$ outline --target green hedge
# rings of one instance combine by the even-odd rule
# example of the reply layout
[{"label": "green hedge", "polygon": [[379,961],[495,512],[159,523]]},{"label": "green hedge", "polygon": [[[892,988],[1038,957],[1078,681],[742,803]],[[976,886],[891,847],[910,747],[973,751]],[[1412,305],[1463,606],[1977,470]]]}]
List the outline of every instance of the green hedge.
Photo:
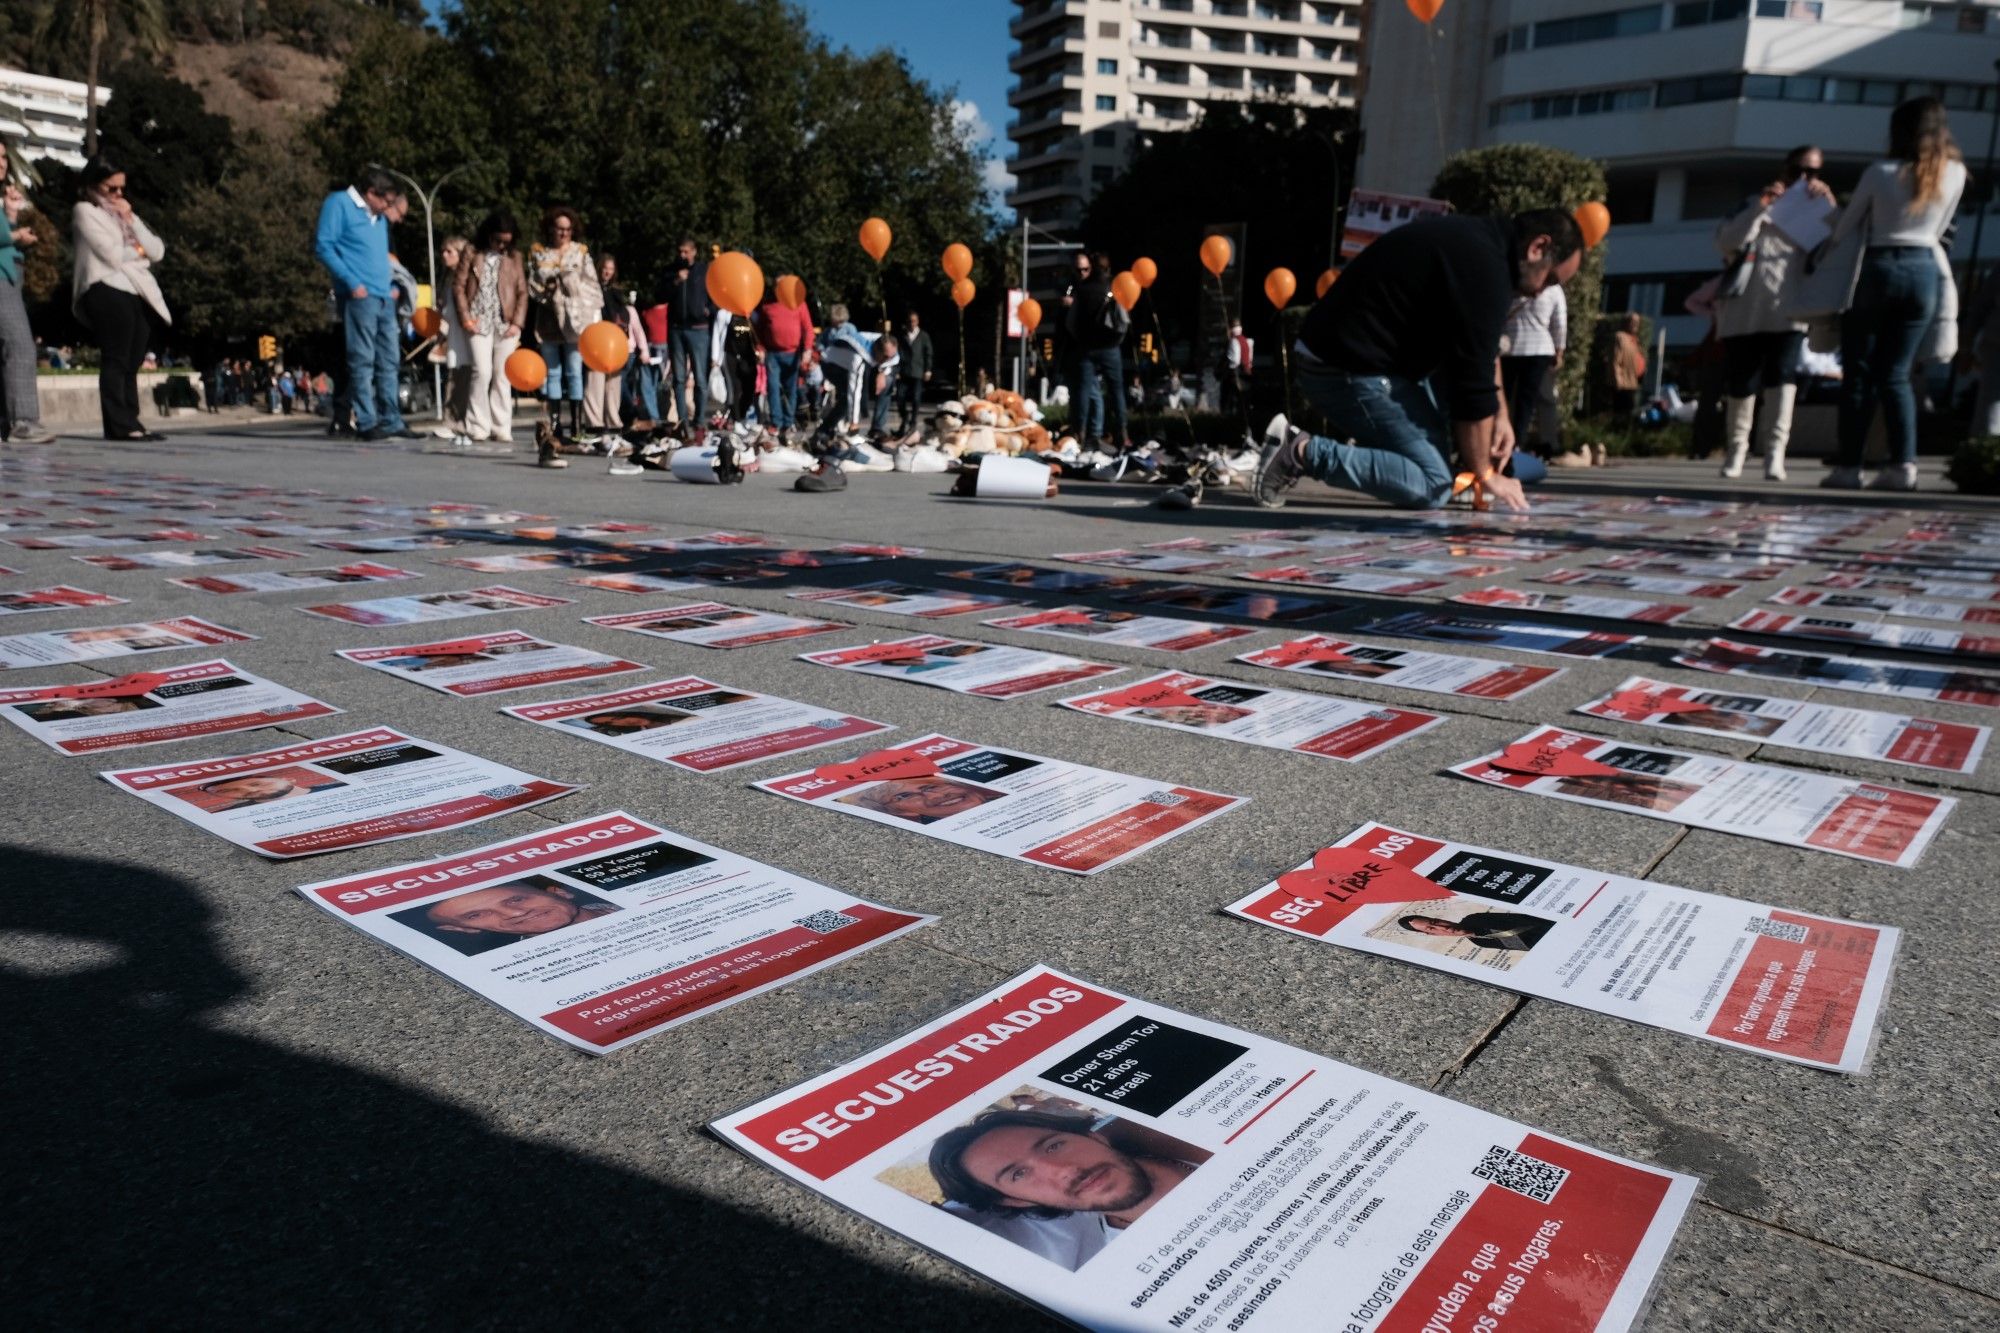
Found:
[{"label": "green hedge", "polygon": [[1975,495],[2000,495],[2000,435],[1969,438],[1960,443],[1952,455],[1946,471],[1947,478],[1963,493]]}]

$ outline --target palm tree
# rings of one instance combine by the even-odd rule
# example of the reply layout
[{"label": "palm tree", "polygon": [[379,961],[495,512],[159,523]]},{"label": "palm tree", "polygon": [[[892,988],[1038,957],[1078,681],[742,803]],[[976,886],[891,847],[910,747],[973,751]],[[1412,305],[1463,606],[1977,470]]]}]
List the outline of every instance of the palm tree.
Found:
[{"label": "palm tree", "polygon": [[74,68],[81,55],[87,88],[84,154],[93,156],[97,149],[97,92],[105,51],[114,36],[114,18],[119,21],[117,34],[147,56],[160,57],[172,50],[172,38],[163,0],[60,0],[45,12],[32,41],[39,62],[46,67]]}]

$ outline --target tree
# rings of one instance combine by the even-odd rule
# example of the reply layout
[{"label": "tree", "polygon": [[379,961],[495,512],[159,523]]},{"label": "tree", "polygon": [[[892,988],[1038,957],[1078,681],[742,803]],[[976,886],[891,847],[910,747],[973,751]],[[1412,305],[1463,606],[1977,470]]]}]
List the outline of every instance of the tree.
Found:
[{"label": "tree", "polygon": [[[1480,216],[1508,216],[1540,207],[1571,211],[1585,202],[1605,200],[1608,185],[1600,164],[1561,150],[1537,144],[1519,143],[1469,150],[1447,158],[1431,188],[1432,196],[1449,202],[1457,212]],[[1574,412],[1581,407],[1601,310],[1604,250],[1608,241],[1587,252],[1577,274],[1564,287],[1568,308],[1569,343],[1557,380],[1559,400],[1565,411]]]},{"label": "tree", "polygon": [[172,40],[162,0],[59,0],[42,16],[33,45],[43,65],[74,68],[80,55],[87,89],[84,153],[95,155],[98,142],[97,94],[100,70],[108,47],[129,48],[158,59],[170,52]]},{"label": "tree", "polygon": [[194,189],[177,215],[175,250],[159,273],[179,327],[210,339],[232,341],[270,332],[284,341],[312,333],[325,325],[327,279],[309,255],[312,220],[301,216],[301,203],[318,197],[321,173],[316,163],[264,136],[247,137],[226,173],[214,184]]}]

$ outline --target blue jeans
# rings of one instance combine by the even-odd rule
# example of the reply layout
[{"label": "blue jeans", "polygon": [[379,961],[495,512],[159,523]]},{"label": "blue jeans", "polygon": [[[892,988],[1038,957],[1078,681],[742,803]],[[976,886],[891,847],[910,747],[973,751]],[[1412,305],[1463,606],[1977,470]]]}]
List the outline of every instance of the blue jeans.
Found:
[{"label": "blue jeans", "polygon": [[1081,353],[1080,371],[1083,393],[1082,415],[1085,438],[1096,436],[1104,437],[1117,449],[1125,444],[1126,430],[1121,348],[1115,345],[1107,348],[1087,349]]},{"label": "blue jeans", "polygon": [[1453,473],[1448,460],[1450,428],[1424,383],[1398,377],[1354,375],[1307,363],[1296,369],[1296,381],[1302,396],[1325,416],[1332,429],[1349,439],[1350,443],[1313,435],[1305,446],[1305,469],[1312,476],[1334,487],[1370,494],[1402,509],[1440,508],[1450,498]]},{"label": "blue jeans", "polygon": [[1937,313],[1941,275],[1934,252],[1926,246],[1869,248],[1864,258],[1851,307],[1842,315],[1841,336],[1842,385],[1838,419],[1838,467],[1860,467],[1868,433],[1878,401],[1884,411],[1891,464],[1914,463],[1917,438],[1917,401],[1910,374],[1918,350]]},{"label": "blue jeans", "polygon": [[887,382],[879,393],[874,390],[877,372],[871,367],[860,372],[866,376],[865,388],[871,403],[871,430],[879,435],[887,435],[890,412],[895,398],[895,381],[893,377]]},{"label": "blue jeans", "polygon": [[657,425],[662,423],[659,389],[668,354],[668,344],[648,344],[648,350],[653,358],[652,364],[639,364],[635,377],[637,397],[646,417]]},{"label": "blue jeans", "polygon": [[1547,478],[1548,465],[1538,456],[1518,447],[1518,433],[1521,428],[1517,426],[1517,446],[1510,463],[1512,477],[1524,486],[1536,485]]},{"label": "blue jeans", "polygon": [[767,394],[769,402],[769,416],[767,424],[774,429],[789,429],[795,422],[795,411],[800,353],[771,350],[766,352]]},{"label": "blue jeans", "polygon": [[361,298],[342,297],[340,301],[354,428],[357,433],[374,430],[394,433],[407,429],[398,405],[399,331],[392,300],[384,295]]},{"label": "blue jeans", "polygon": [[670,370],[676,407],[682,426],[696,426],[706,421],[710,410],[708,387],[710,331],[704,327],[699,329],[675,329],[671,331]]},{"label": "blue jeans", "polygon": [[578,345],[555,339],[543,341],[539,347],[547,368],[543,390],[543,397],[552,403],[566,397],[573,401],[582,401],[584,384],[582,359]]}]

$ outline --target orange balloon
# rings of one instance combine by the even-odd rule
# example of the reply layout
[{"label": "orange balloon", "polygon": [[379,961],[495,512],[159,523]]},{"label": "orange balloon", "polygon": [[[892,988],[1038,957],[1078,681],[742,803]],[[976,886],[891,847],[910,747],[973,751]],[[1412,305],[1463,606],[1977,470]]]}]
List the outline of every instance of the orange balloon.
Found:
[{"label": "orange balloon", "polygon": [[1203,265],[1213,274],[1219,278],[1232,261],[1233,255],[1233,247],[1227,238],[1219,235],[1209,237],[1203,241],[1200,250],[1200,258]]},{"label": "orange balloon", "polygon": [[1128,271],[1117,274],[1111,282],[1111,292],[1114,298],[1123,309],[1130,311],[1138,300],[1142,290],[1141,285],[1134,274]]},{"label": "orange balloon", "polygon": [[941,256],[942,268],[946,275],[955,282],[968,278],[973,266],[973,256],[968,247],[961,243],[952,243],[946,247]]},{"label": "orange balloon", "polygon": [[976,285],[967,278],[960,278],[954,282],[951,291],[951,298],[961,311],[976,297]]},{"label": "orange balloon", "polygon": [[1426,24],[1431,24],[1442,9],[1444,0],[1406,0],[1407,7],[1413,15]]},{"label": "orange balloon", "polygon": [[1316,298],[1322,298],[1338,279],[1339,273],[1333,269],[1328,269],[1321,274],[1317,280],[1315,288]]},{"label": "orange balloon", "polygon": [[888,224],[878,217],[871,217],[862,224],[859,233],[859,240],[862,247],[879,265],[892,243],[893,235]]},{"label": "orange balloon", "polygon": [[805,297],[805,288],[801,279],[795,275],[786,274],[776,279],[774,289],[777,300],[788,309],[797,309],[803,304]]},{"label": "orange balloon", "polygon": [[1158,269],[1154,261],[1146,257],[1140,257],[1133,262],[1130,271],[1138,281],[1141,287],[1149,289],[1157,279]]},{"label": "orange balloon", "polygon": [[761,303],[766,281],[760,268],[750,256],[732,250],[717,257],[709,265],[706,282],[708,295],[715,305],[736,315],[746,317]]},{"label": "orange balloon", "polygon": [[1592,201],[1583,204],[1574,210],[1573,215],[1582,233],[1586,248],[1593,248],[1603,240],[1611,228],[1611,218],[1607,207],[1602,202]]},{"label": "orange balloon", "polygon": [[1043,313],[1038,301],[1032,298],[1024,298],[1019,304],[1017,310],[1018,319],[1027,334],[1031,335],[1040,327]]},{"label": "orange balloon", "polygon": [[435,336],[442,327],[442,320],[438,310],[430,307],[421,307],[414,311],[411,320],[412,326],[418,337],[429,338]]},{"label": "orange balloon", "polygon": [[1272,270],[1267,274],[1264,284],[1264,290],[1267,298],[1276,309],[1282,310],[1295,294],[1297,287],[1295,275],[1287,268],[1280,267]]},{"label": "orange balloon", "polygon": [[621,373],[625,368],[631,351],[629,339],[624,331],[611,322],[600,320],[586,327],[579,336],[578,346],[582,361],[590,370],[606,375]]},{"label": "orange balloon", "polygon": [[547,366],[542,354],[527,348],[518,348],[507,357],[503,367],[505,378],[515,391],[525,394],[537,392],[542,388],[547,377]]}]

